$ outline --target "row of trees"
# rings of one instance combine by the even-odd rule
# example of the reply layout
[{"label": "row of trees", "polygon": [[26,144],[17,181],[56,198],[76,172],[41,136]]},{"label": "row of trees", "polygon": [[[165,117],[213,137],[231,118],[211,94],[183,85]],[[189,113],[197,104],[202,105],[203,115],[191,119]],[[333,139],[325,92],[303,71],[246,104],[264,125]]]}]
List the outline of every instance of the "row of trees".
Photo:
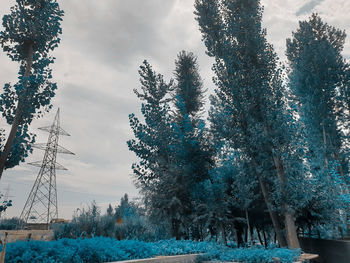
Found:
[{"label": "row of trees", "polygon": [[317,14],[313,14],[308,21],[300,22],[299,27],[287,44],[288,67],[283,66],[272,46],[266,39],[266,30],[261,27],[262,8],[259,0],[195,0],[195,13],[208,55],[216,59],[213,67],[216,90],[210,99],[208,126],[203,119],[204,89],[198,70],[197,58],[191,53],[180,52],[175,63],[175,79],[167,83],[161,75],[156,73],[146,60],[140,68],[141,91],[134,90],[142,102],[143,122],[132,113],[129,121],[135,137],[127,145],[141,160],[133,165],[137,185],[143,194],[148,214],[154,221],[168,226],[176,238],[204,239],[209,236],[220,236],[225,240],[235,237],[240,244],[244,241],[243,235],[252,237],[256,234],[261,241],[273,230],[280,245],[299,248],[297,232],[317,233],[321,236],[323,228],[342,235],[349,210],[348,141],[349,121],[349,66],[341,54],[345,40],[345,33],[323,22]]}]

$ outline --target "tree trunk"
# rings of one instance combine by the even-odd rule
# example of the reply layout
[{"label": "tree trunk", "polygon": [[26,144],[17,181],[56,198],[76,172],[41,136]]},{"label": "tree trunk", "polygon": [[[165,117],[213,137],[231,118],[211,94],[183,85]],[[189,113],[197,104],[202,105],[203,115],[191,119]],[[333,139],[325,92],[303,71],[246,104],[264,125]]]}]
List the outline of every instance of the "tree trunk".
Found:
[{"label": "tree trunk", "polygon": [[175,236],[176,240],[180,240],[181,239],[179,231],[179,223],[177,219],[172,219],[172,226],[173,236]]},{"label": "tree trunk", "polygon": [[[282,247],[287,247],[287,242],[285,238],[284,232],[279,222],[278,215],[274,210],[268,196],[268,191],[264,182],[259,173],[256,173],[263,196],[266,205],[275,231],[278,242],[281,248]],[[256,160],[252,159],[252,160],[254,167],[258,167]]]},{"label": "tree trunk", "polygon": [[263,230],[263,235],[265,246],[266,250],[268,246],[268,244],[266,234],[264,228]]},{"label": "tree trunk", "polygon": [[[283,203],[285,222],[286,236],[288,247],[294,249],[300,248],[299,240],[298,240],[296,228],[295,223],[295,221],[293,217],[292,210],[287,203]],[[287,184],[285,175],[284,168],[280,159],[273,154],[273,158],[275,166],[277,173],[282,185],[282,191],[284,191],[284,186]],[[283,195],[285,196],[288,194],[284,192]]]},{"label": "tree trunk", "polygon": [[225,227],[224,223],[221,222],[221,227],[222,237],[225,245],[227,245],[227,239],[226,234]]},{"label": "tree trunk", "polygon": [[235,222],[234,225],[236,232],[237,239],[237,243],[238,247],[242,247],[241,246],[244,242],[242,237],[243,233],[243,230],[241,224],[237,222]]},{"label": "tree trunk", "polygon": [[33,43],[29,43],[27,49],[28,47],[28,54],[26,62],[25,77],[26,79],[22,93],[19,97],[17,106],[14,120],[12,124],[10,132],[2,153],[1,152],[0,161],[0,179],[2,178],[3,170],[4,172],[6,162],[9,155],[11,151],[16,134],[22,118],[22,111],[24,106],[25,108],[25,103],[27,95],[28,78],[29,78],[32,66],[33,60]]},{"label": "tree trunk", "polygon": [[308,227],[309,232],[308,237],[311,238],[311,225],[309,222]]},{"label": "tree trunk", "polygon": [[247,223],[248,231],[247,229],[249,236],[250,234],[250,239],[248,236],[248,240],[250,240],[250,243],[253,244],[254,244],[253,235],[253,229],[251,228],[248,214],[248,210],[246,208],[245,211]]},{"label": "tree trunk", "polygon": [[256,229],[259,241],[261,245],[265,245],[264,244],[261,237],[260,231],[257,227]]},{"label": "tree trunk", "polygon": [[326,133],[324,125],[324,121],[322,125],[323,132],[323,136],[324,152],[325,150],[324,154],[325,162],[327,169],[328,167],[328,163],[327,148],[327,140]]},{"label": "tree trunk", "polygon": [[272,206],[270,202],[268,197],[268,193],[265,185],[260,176],[258,175],[259,184],[262,191],[263,196],[268,209],[269,214],[272,221],[273,226],[276,234],[276,237],[280,246],[283,247],[287,247],[287,242],[284,235],[284,232],[279,222],[277,213],[274,211]]},{"label": "tree trunk", "polygon": [[254,245],[255,244],[254,235],[254,227],[251,227],[250,231],[251,245]]},{"label": "tree trunk", "polygon": [[295,222],[292,214],[288,211],[288,207],[285,207],[285,222],[286,232],[288,247],[292,249],[296,249],[300,248],[299,239],[298,241],[297,233],[295,225]]}]

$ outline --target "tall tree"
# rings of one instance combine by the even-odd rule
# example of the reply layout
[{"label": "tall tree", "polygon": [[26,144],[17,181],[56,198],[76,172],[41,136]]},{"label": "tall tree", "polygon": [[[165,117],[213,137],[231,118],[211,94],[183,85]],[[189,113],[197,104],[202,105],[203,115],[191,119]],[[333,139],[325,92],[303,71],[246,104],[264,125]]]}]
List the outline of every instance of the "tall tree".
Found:
[{"label": "tall tree", "polygon": [[142,103],[141,110],[144,120],[144,124],[133,114],[129,114],[130,125],[133,131],[135,138],[127,142],[129,149],[134,152],[140,160],[138,163],[134,163],[132,167],[136,180],[136,184],[144,195],[146,205],[149,210],[151,218],[158,220],[161,218],[168,220],[172,211],[171,204],[171,193],[168,192],[169,184],[173,185],[170,180],[171,155],[169,147],[172,139],[171,121],[169,102],[171,99],[168,95],[171,90],[173,85],[171,80],[169,84],[165,82],[162,75],[155,72],[147,61],[144,61],[139,70],[141,86],[141,91],[133,90]]},{"label": "tall tree", "polygon": [[[344,31],[335,28],[322,21],[318,14],[313,14],[308,21],[301,21],[297,30],[291,39],[287,39],[287,50],[286,54],[290,64],[290,86],[297,99],[301,119],[304,123],[308,150],[308,160],[312,169],[313,177],[319,178],[319,184],[329,187],[329,194],[339,188],[334,185],[339,185],[345,195],[349,191],[346,180],[346,175],[348,171],[348,139],[346,135],[349,126],[349,110],[347,106],[347,70],[348,66],[342,55],[346,35]],[[342,186],[330,175],[334,173],[334,168],[339,173]],[[336,217],[336,209],[332,215]],[[331,178],[334,182],[329,182]],[[322,181],[328,182],[326,185]]]},{"label": "tall tree", "polygon": [[338,121],[339,116],[344,110],[344,105],[337,104],[340,90],[346,71],[346,64],[341,54],[345,40],[345,32],[337,29],[323,22],[317,14],[313,14],[308,21],[303,21],[299,23],[299,27],[297,31],[293,33],[293,39],[287,39],[287,55],[291,69],[290,78],[290,85],[299,103],[301,111],[301,116],[306,123],[306,128],[308,132],[309,146],[311,152],[321,157],[321,161],[318,165],[319,168],[328,168],[329,161],[336,160],[346,169],[342,152],[342,133]]},{"label": "tall tree", "polygon": [[49,81],[52,77],[51,70],[47,67],[54,62],[54,58],[49,56],[50,51],[55,49],[58,45],[60,41],[59,36],[62,32],[60,24],[63,14],[56,0],[16,0],[17,4],[11,8],[11,13],[3,17],[3,23],[4,31],[0,32],[0,44],[11,60],[20,63],[19,76],[19,81],[14,85],[6,84],[0,98],[0,109],[7,122],[11,126],[9,134],[5,144],[1,146],[0,165],[0,179],[4,169],[12,167],[23,161],[30,150],[30,143],[34,141],[34,136],[28,133],[28,127],[33,119],[42,115],[44,111],[51,108],[50,100],[55,95],[56,84]]},{"label": "tall tree", "polygon": [[180,215],[179,228],[184,229],[181,234],[176,231],[176,237],[179,238],[183,235],[188,238],[191,234],[193,238],[198,238],[199,230],[193,222],[195,215],[194,211],[201,202],[194,199],[193,193],[200,183],[209,178],[209,171],[211,164],[211,152],[208,141],[208,137],[204,122],[201,118],[200,114],[203,109],[204,101],[204,90],[201,78],[198,71],[198,66],[197,59],[192,52],[188,53],[182,50],[179,54],[175,63],[175,80],[176,80],[174,101],[175,107],[175,114],[173,124],[173,138],[171,147],[173,162],[173,175],[176,180],[176,184],[172,187],[178,191],[174,191],[174,196],[177,200]]},{"label": "tall tree", "polygon": [[281,72],[278,67],[278,59],[272,47],[266,40],[266,31],[261,27],[262,13],[262,8],[259,0],[196,0],[195,4],[197,17],[206,47],[208,55],[215,58],[213,69],[216,75],[214,81],[216,85],[214,105],[219,105],[220,111],[210,117],[213,128],[219,136],[224,136],[233,146],[246,154],[254,168],[281,247],[286,245],[282,227],[276,209],[276,204],[281,208],[279,212],[283,215],[286,232],[286,238],[289,248],[299,248],[294,219],[294,210],[292,204],[291,185],[293,181],[301,178],[302,171],[298,172],[297,168],[302,162],[301,156],[297,154],[298,145],[294,140],[293,130],[294,120],[293,115],[289,110],[284,93],[284,88],[282,84]]},{"label": "tall tree", "polygon": [[189,115],[193,119],[198,118],[200,113],[203,111],[204,101],[204,95],[205,91],[203,87],[203,83],[199,73],[197,58],[195,56],[192,52],[181,51],[178,55],[175,64],[175,78],[176,82],[175,95],[175,106],[180,116]]}]

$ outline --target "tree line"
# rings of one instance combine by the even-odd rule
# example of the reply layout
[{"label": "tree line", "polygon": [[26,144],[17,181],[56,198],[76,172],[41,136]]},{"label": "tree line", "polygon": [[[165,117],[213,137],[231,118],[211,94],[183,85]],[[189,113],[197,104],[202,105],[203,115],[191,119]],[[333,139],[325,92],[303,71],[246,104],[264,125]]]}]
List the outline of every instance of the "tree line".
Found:
[{"label": "tree line", "polygon": [[136,184],[143,196],[148,217],[154,222],[167,226],[176,239],[188,239],[203,240],[210,237],[220,238],[224,241],[235,239],[239,244],[254,243],[256,239],[267,246],[269,240],[276,239],[281,247],[299,248],[298,234],[339,237],[347,234],[349,222],[349,99],[349,65],[342,55],[346,35],[344,31],[327,24],[315,13],[306,21],[299,22],[299,27],[286,42],[287,63],[281,62],[273,47],[266,39],[267,32],[262,26],[263,8],[259,0],[195,0],[195,14],[208,56],[213,57],[215,61],[213,65],[215,91],[210,97],[210,107],[207,120],[204,119],[205,89],[199,71],[197,58],[192,52],[180,51],[175,62],[174,80],[166,81],[162,75],[154,71],[149,62],[144,61],[139,70],[141,88],[134,93],[141,101],[141,119],[132,113],[129,117],[134,137],[127,142],[130,150],[140,159],[132,167]]}]

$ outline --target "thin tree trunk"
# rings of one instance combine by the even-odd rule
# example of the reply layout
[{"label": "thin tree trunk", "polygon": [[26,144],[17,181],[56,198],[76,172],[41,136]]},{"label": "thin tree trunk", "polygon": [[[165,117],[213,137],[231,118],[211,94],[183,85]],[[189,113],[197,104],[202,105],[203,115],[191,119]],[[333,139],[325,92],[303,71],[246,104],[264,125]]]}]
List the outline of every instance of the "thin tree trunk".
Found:
[{"label": "thin tree trunk", "polygon": [[237,243],[238,247],[242,247],[241,246],[244,242],[242,237],[243,233],[242,227],[240,223],[235,222],[234,225],[236,232],[237,239]]},{"label": "thin tree trunk", "polygon": [[[268,196],[268,191],[264,182],[260,174],[258,173],[257,172],[257,176],[259,183],[263,196],[265,203],[268,209],[268,210],[276,235],[280,247],[287,247],[287,241],[286,241],[283,229],[281,226],[279,221],[277,212],[275,212],[271,203]],[[256,167],[258,167],[256,160],[252,159],[253,165]]]},{"label": "thin tree trunk", "polygon": [[3,241],[2,242],[3,247],[0,258],[0,263],[5,263],[6,247],[7,242],[8,232],[5,232],[5,236]]},{"label": "thin tree trunk", "polygon": [[221,222],[221,227],[222,237],[225,245],[227,245],[227,239],[226,234],[225,227],[224,223]]},{"label": "thin tree trunk", "polygon": [[308,237],[311,238],[311,224],[308,224],[308,228],[309,232]]},{"label": "thin tree trunk", "polygon": [[28,54],[26,62],[25,76],[26,80],[23,88],[22,95],[23,96],[19,96],[18,102],[17,106],[14,120],[12,124],[10,132],[2,153],[1,152],[0,161],[0,179],[2,178],[3,170],[4,172],[6,162],[9,155],[11,151],[16,134],[22,118],[22,111],[26,100],[26,96],[28,85],[28,79],[30,75],[31,70],[33,61],[33,43],[29,43],[27,49],[28,47]]},{"label": "thin tree trunk", "polygon": [[283,247],[287,247],[287,242],[284,235],[284,232],[279,222],[278,216],[276,212],[274,211],[272,206],[270,202],[268,197],[268,193],[265,185],[260,176],[258,175],[259,184],[262,191],[263,196],[269,212],[276,235],[276,237],[280,246]]},{"label": "thin tree trunk", "polygon": [[268,246],[266,234],[264,229],[261,231],[263,231],[263,235],[265,246],[266,250]]},{"label": "thin tree trunk", "polygon": [[[339,166],[338,170],[341,178],[345,179],[345,175],[342,167],[342,163],[340,159],[339,152],[335,153],[335,155],[336,160],[338,160]],[[349,236],[350,236],[350,219],[348,215],[349,214],[349,210],[350,208],[346,208],[348,209],[345,209],[346,227],[346,235]],[[349,194],[349,189],[346,185],[345,187],[341,186],[341,192],[344,194]]]},{"label": "thin tree trunk", "polygon": [[254,227],[251,227],[250,231],[251,243],[253,246],[255,244],[254,235]]},{"label": "thin tree trunk", "polygon": [[328,168],[328,164],[327,149],[327,142],[326,133],[324,125],[324,123],[323,121],[322,128],[323,132],[323,136],[324,152],[325,150],[324,154],[325,162],[327,168]]},{"label": "thin tree trunk", "polygon": [[251,228],[248,214],[248,210],[246,209],[245,208],[246,218],[247,222],[248,232],[250,236],[250,239],[248,236],[248,241],[249,239],[251,244],[253,244],[254,243],[253,238],[253,229]]},{"label": "thin tree trunk", "polygon": [[[300,248],[299,240],[298,240],[296,228],[294,219],[293,215],[291,211],[292,211],[288,204],[284,202],[283,205],[285,221],[286,234],[287,244],[288,242],[288,247],[294,249]],[[277,173],[282,185],[283,192],[286,184],[286,179],[284,169],[281,160],[278,158],[273,154],[273,158]],[[285,197],[287,193],[284,193]]]},{"label": "thin tree trunk", "polygon": [[257,227],[256,229],[259,241],[261,245],[265,245],[264,244],[261,237],[260,231]]}]

